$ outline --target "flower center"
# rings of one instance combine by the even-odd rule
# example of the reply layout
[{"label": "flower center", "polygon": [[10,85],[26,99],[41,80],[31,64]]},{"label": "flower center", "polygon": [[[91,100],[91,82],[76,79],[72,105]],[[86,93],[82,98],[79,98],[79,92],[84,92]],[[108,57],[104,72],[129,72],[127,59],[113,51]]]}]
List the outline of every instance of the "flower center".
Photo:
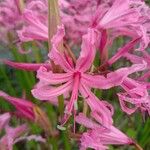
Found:
[{"label": "flower center", "polygon": [[80,80],[81,76],[81,72],[78,71],[74,72],[73,78],[74,76],[74,78],[78,77]]}]

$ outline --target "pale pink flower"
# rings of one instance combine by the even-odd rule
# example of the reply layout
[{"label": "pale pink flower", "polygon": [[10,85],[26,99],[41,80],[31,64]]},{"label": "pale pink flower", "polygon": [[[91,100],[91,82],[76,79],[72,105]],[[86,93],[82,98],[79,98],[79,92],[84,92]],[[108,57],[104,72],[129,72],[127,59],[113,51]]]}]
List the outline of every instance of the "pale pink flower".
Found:
[{"label": "pale pink flower", "polygon": [[17,32],[19,37],[21,41],[25,41],[40,40],[47,41],[48,39],[48,29],[46,21],[43,18],[41,19],[38,14],[33,11],[29,9],[25,9],[23,14],[23,18],[25,21],[27,25],[23,27],[24,28],[18,31]]},{"label": "pale pink flower", "polygon": [[[125,93],[118,93],[118,95],[121,107],[123,111],[130,115],[130,114],[134,113],[137,109],[140,109],[142,113],[147,112],[148,112],[149,116],[150,114],[150,96],[146,93],[145,95],[135,94],[133,91],[133,94],[131,90],[130,93],[131,94]],[[132,108],[128,106],[129,104],[132,105]],[[137,91],[137,92],[141,92],[139,88]]]},{"label": "pale pink flower", "polygon": [[[91,1],[87,0],[79,1],[80,0],[74,1],[59,0],[59,4],[60,8],[61,22],[64,24],[66,31],[65,39],[72,45],[74,43],[81,43],[82,35],[86,34],[89,27],[93,27],[99,30],[99,39],[97,42],[99,49],[103,56],[106,51],[107,50],[103,50],[109,46],[111,41],[112,44],[112,40],[119,36],[125,36],[133,38],[133,39],[141,37],[140,49],[144,49],[148,46],[150,39],[149,32],[150,28],[149,21],[149,16],[150,10],[148,6],[143,1],[139,0],[135,1],[131,0],[124,0],[126,1],[121,0],[103,1],[95,0]],[[17,31],[21,41],[30,41],[35,39],[38,40],[48,41],[48,35],[47,16],[48,12],[47,3],[39,0],[36,4],[33,0],[27,6],[23,14],[23,17],[26,24],[21,31]],[[37,7],[39,8],[39,12],[33,9]]]},{"label": "pale pink flower", "polygon": [[15,144],[15,140],[19,137],[26,132],[27,132],[28,129],[26,125],[25,124],[20,126],[19,126],[15,128],[14,128],[7,126],[6,125],[5,130],[6,134],[0,139],[0,149],[3,150],[7,150],[5,149],[12,150],[13,150],[13,145]]},{"label": "pale pink flower", "polygon": [[5,113],[5,114],[0,115],[0,133],[2,129],[5,130],[5,134],[2,138],[1,136],[0,143],[0,149],[3,150],[13,150],[13,145],[15,144],[15,140],[29,129],[27,127],[25,124],[17,127],[15,128],[10,127],[9,125],[10,117],[11,117],[9,113]]},{"label": "pale pink flower", "polygon": [[[99,48],[101,56],[100,57],[103,62],[108,59],[108,47],[110,47],[116,37],[123,36],[132,37],[130,38],[135,39],[141,37],[140,41],[143,41],[143,39],[147,38],[148,36],[147,34],[142,31],[147,29],[143,26],[143,28],[141,28],[142,24],[143,24],[140,20],[143,14],[142,13],[139,9],[140,6],[139,1],[125,0],[115,0],[110,8],[108,8],[102,16],[98,14],[102,13],[101,12],[101,9],[97,9],[96,16],[95,14],[95,18],[93,21],[93,26],[98,29],[99,29],[101,38],[99,45]],[[143,19],[145,22],[149,20],[148,19],[146,16],[145,19]],[[147,41],[144,40],[144,43],[148,43],[150,41],[146,40]],[[147,8],[143,7],[142,7],[144,11]],[[142,46],[143,47],[144,46],[140,45],[140,50]]]},{"label": "pale pink flower", "polygon": [[99,4],[99,0],[91,0],[93,1],[87,0],[81,0],[83,1],[77,0],[73,0],[69,1],[65,0],[59,0],[60,12],[60,16],[61,14],[62,21],[65,26],[66,30],[66,36],[67,40],[70,40],[70,42],[77,43],[81,43],[82,37],[86,32],[87,34],[87,30],[91,23],[91,21]]},{"label": "pale pink flower", "polygon": [[[81,52],[79,57],[77,60],[76,64],[74,64],[70,57],[64,52],[64,53],[60,52],[59,47],[59,46],[65,35],[63,26],[59,26],[57,34],[53,37],[52,41],[53,45],[52,44],[52,49],[49,55],[50,59],[53,60],[56,65],[60,65],[62,69],[63,69],[65,73],[54,73],[51,71],[47,71],[47,69],[43,67],[38,71],[37,76],[39,78],[40,82],[44,82],[44,85],[38,88],[33,89],[32,92],[35,97],[41,100],[48,100],[54,97],[56,97],[62,94],[72,91],[70,100],[68,104],[66,106],[66,111],[65,109],[67,119],[69,117],[74,107],[75,110],[74,106],[77,102],[78,94],[78,92],[80,92],[87,102],[93,111],[97,106],[97,99],[91,91],[90,88],[108,89],[112,87],[120,85],[123,81],[128,75],[140,70],[146,65],[144,64],[139,64],[126,68],[122,68],[114,72],[109,73],[108,72],[107,77],[100,75],[95,75],[89,72],[89,70],[92,65],[93,61],[95,57],[96,48],[95,47],[97,32],[93,29],[88,29],[88,33],[83,36],[82,41]],[[103,108],[100,113],[104,115],[104,122],[108,125],[111,119],[110,118],[112,117],[107,117],[105,112],[109,112],[108,111],[105,105],[101,101],[101,108]],[[53,85],[60,85],[60,86],[53,88],[50,87]],[[67,120],[66,118],[65,121]],[[108,121],[105,120],[110,120]]]},{"label": "pale pink flower", "polygon": [[60,0],[59,2],[60,4],[62,21],[65,26],[67,31],[71,31],[67,33],[72,40],[77,39],[75,40],[81,41],[81,36],[87,32],[87,28],[90,26],[94,27],[99,29],[103,41],[105,38],[105,34],[108,34],[108,33],[105,33],[105,30],[109,30],[109,32],[111,28],[111,34],[110,32],[109,35],[114,36],[113,30],[115,30],[115,35],[120,36],[124,35],[125,34],[130,37],[134,37],[136,38],[140,36],[142,36],[142,40],[146,47],[149,40],[148,34],[149,22],[148,24],[150,10],[148,6],[143,1],[139,0],[134,1],[132,0],[128,0],[122,1],[124,0],[103,1],[95,0],[91,1],[87,0],[83,0],[82,2],[78,1],[72,1]]},{"label": "pale pink flower", "polygon": [[[111,126],[109,129],[106,129],[101,123],[101,115],[96,111],[95,111],[91,113],[91,115],[92,119],[87,118],[84,114],[80,113],[76,118],[76,122],[80,124],[86,126],[84,127],[88,128],[88,131],[82,134],[82,136],[80,140],[81,141],[81,145],[80,149],[82,150],[86,150],[88,148],[92,148],[96,150],[104,150],[108,149],[108,146],[111,145],[118,145],[133,144],[133,140],[123,133],[118,129],[112,125]],[[95,120],[92,120],[93,119]]]},{"label": "pale pink flower", "polygon": [[45,142],[45,139],[40,136],[34,135],[30,135],[28,136],[27,134],[23,136],[23,134],[27,133],[29,130],[26,124],[21,125],[16,127],[15,128],[10,126],[9,124],[10,118],[11,117],[9,113],[5,113],[5,114],[0,115],[0,132],[3,129],[5,131],[5,135],[2,136],[0,140],[0,150],[13,150],[13,145],[20,141],[24,140],[28,141],[33,140],[40,142]]},{"label": "pale pink flower", "polygon": [[[81,38],[86,32],[87,34],[87,30],[91,23],[91,21],[93,17],[98,5],[100,5],[100,3],[109,3],[109,0],[108,2],[104,1],[100,2],[99,0],[88,1],[90,0],[76,1],[72,1],[60,0],[59,3],[60,10],[61,22],[65,25],[66,31],[65,39],[69,40],[69,42],[74,43],[80,43],[82,38]],[[36,39],[36,40],[40,40],[47,41],[48,39],[48,30],[47,21],[48,9],[47,2],[45,1],[40,0],[36,2],[32,1],[28,3],[26,8],[23,13],[23,18],[26,24],[22,29],[18,31],[18,34],[21,41],[30,41]],[[35,11],[34,8],[35,8],[38,7],[40,11]]]},{"label": "pale pink flower", "polygon": [[[148,112],[150,115],[150,97],[148,92],[150,88],[148,78],[149,80],[150,74],[149,65],[148,65],[144,68],[146,69],[143,68],[143,70],[142,74],[134,79],[128,78],[122,82],[121,87],[126,91],[122,93],[118,93],[119,99],[121,106],[122,110],[129,114],[131,114],[137,110],[138,109],[139,109],[143,112]],[[140,56],[139,56],[135,54],[126,53],[124,56],[125,57],[129,60],[134,64],[140,63],[143,61],[145,61],[147,64],[149,64],[149,54],[145,51],[141,51],[142,55]],[[131,108],[128,106],[129,104],[132,105],[132,108]]]},{"label": "pale pink flower", "polygon": [[18,8],[18,4],[16,0],[5,0],[1,2],[0,3],[0,25],[1,25],[8,29],[14,29],[21,21],[21,14]]}]

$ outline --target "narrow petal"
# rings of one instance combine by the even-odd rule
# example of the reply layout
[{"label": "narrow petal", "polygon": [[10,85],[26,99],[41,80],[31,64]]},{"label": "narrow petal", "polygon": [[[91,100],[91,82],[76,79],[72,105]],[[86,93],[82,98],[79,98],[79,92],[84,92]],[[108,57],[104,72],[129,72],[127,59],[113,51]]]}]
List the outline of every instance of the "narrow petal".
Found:
[{"label": "narrow petal", "polygon": [[[144,111],[148,111],[150,110],[149,107],[149,96],[147,88],[148,87],[144,84],[143,83],[141,84],[132,79],[127,78],[123,83],[121,86],[122,86],[122,88],[127,92],[123,93],[118,93],[119,100],[122,110],[128,114],[131,114],[136,111],[137,108],[139,108]],[[134,107],[129,107],[131,104]],[[130,105],[128,105],[129,103]]]},{"label": "narrow petal", "polygon": [[52,88],[48,86],[44,86],[40,88],[34,89],[32,91],[33,96],[38,99],[43,100],[48,100],[52,98],[56,97],[67,92],[71,90],[72,86],[72,81],[68,81],[68,82],[58,87],[54,88]]},{"label": "narrow petal", "polygon": [[118,129],[116,127],[112,126],[110,127],[110,131],[100,129],[100,131],[93,130],[92,134],[96,134],[94,135],[96,139],[96,137],[99,139],[101,139],[101,142],[105,145],[109,145],[107,144],[111,145],[110,144],[114,145],[118,145],[133,144],[133,140],[126,135]]},{"label": "narrow petal", "polygon": [[99,75],[95,75],[83,74],[81,80],[81,82],[87,85],[87,86],[101,89],[108,89],[112,87],[120,85],[127,76],[133,73],[138,71],[142,71],[146,69],[146,65],[147,66],[145,62],[142,63],[144,64],[137,64],[130,66],[132,67],[127,67],[119,69],[114,72],[109,73],[108,72],[107,77],[106,77]]},{"label": "narrow petal", "polygon": [[73,107],[77,101],[78,97],[78,93],[80,80],[80,73],[79,73],[75,74],[75,76],[73,82],[72,91],[70,100],[66,106],[65,111],[65,115],[63,119],[63,124],[65,124],[69,118],[69,117],[73,110]]},{"label": "narrow petal", "polygon": [[92,129],[100,127],[99,126],[99,125],[88,118],[82,113],[81,113],[77,116],[76,117],[76,122],[80,124],[85,126],[86,127]]},{"label": "narrow petal", "polygon": [[125,54],[134,48],[134,46],[138,43],[141,38],[136,38],[138,39],[133,40],[125,45],[124,47],[118,49],[118,51],[113,57],[109,59],[107,63],[110,65],[110,66],[120,58],[124,56],[124,54]]},{"label": "narrow petal", "polygon": [[79,57],[77,61],[76,68],[76,69],[81,71],[84,72],[88,70],[91,66],[94,60],[96,51],[95,42],[96,44],[96,31],[95,33],[94,29],[88,29],[88,30],[87,34],[84,35],[82,39],[82,43],[80,56]]},{"label": "narrow petal", "polygon": [[81,85],[80,88],[80,92],[85,99],[89,106],[93,112],[95,111],[99,113],[101,117],[100,123],[104,125],[105,127],[109,129],[109,128],[113,121],[112,120],[112,113],[110,111],[103,102],[104,101],[100,101],[91,91],[91,90],[84,85]]},{"label": "narrow petal", "polygon": [[60,65],[66,72],[70,72],[73,71],[72,67],[66,59],[62,49],[64,47],[59,45],[62,45],[63,39],[64,35],[65,37],[65,33],[64,26],[62,25],[60,26],[58,26],[56,35],[52,38],[51,43],[52,41],[52,48],[48,56],[49,56],[51,60],[53,60],[56,65]]},{"label": "narrow petal", "polygon": [[143,58],[135,55],[133,54],[127,53],[125,54],[124,55],[125,59],[126,58],[133,63],[134,63],[138,64],[143,62]]},{"label": "narrow petal", "polygon": [[94,136],[96,135],[92,136],[94,135],[90,132],[86,132],[85,134],[84,132],[80,140],[81,142],[81,146],[80,150],[88,150],[86,149],[91,148],[95,150],[107,150],[108,148],[108,146],[104,145],[101,141],[101,140],[96,137]]},{"label": "narrow petal", "polygon": [[71,73],[64,73],[58,74],[60,73],[54,73],[51,71],[46,71],[48,70],[44,67],[40,67],[40,68],[37,73],[37,78],[41,81],[48,82],[46,83],[51,85],[54,84],[60,84],[66,82],[70,80],[72,80],[73,76],[73,74]]},{"label": "narrow petal", "polygon": [[111,138],[106,139],[109,141],[109,144],[121,145],[124,144],[132,144],[133,142],[134,141],[118,129],[115,127],[113,126],[112,125],[110,130],[112,131],[105,134],[109,134],[107,135]]},{"label": "narrow petal", "polygon": [[3,60],[4,63],[14,68],[28,71],[36,71],[42,66],[46,68],[47,70],[51,70],[51,64],[45,63],[25,63],[15,62],[8,60]]}]

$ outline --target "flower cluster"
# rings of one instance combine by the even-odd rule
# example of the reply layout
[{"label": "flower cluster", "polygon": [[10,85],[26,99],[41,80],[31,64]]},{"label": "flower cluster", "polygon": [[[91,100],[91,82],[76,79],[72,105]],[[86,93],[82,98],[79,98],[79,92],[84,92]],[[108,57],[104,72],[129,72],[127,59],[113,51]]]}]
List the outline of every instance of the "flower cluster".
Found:
[{"label": "flower cluster", "polygon": [[14,128],[15,127],[10,127],[9,124],[10,119],[11,115],[9,113],[5,113],[0,115],[0,132],[2,132],[2,130],[5,130],[5,134],[2,138],[1,136],[0,143],[0,149],[3,150],[13,150],[13,145],[20,141],[24,140],[31,141],[29,140],[34,140],[40,142],[45,142],[45,139],[41,138],[43,137],[32,135],[29,136],[25,135],[23,137],[23,134],[27,133],[29,129],[26,124],[24,124]]},{"label": "flower cluster", "polygon": [[[108,99],[101,97],[97,97],[95,93],[100,92],[104,90],[108,92],[113,88],[116,89],[115,94],[118,98],[122,111],[130,115],[134,113],[138,110],[143,114],[150,114],[150,97],[149,93],[150,87],[149,79],[150,75],[150,55],[148,50],[150,41],[150,9],[143,0],[80,0],[59,0],[58,4],[59,8],[59,15],[54,13],[54,17],[59,17],[56,19],[48,20],[50,11],[47,0],[32,0],[25,2],[23,9],[20,1],[15,0],[9,3],[8,0],[0,5],[3,14],[0,18],[0,23],[4,23],[7,27],[21,23],[22,28],[17,29],[18,38],[22,42],[43,41],[49,44],[48,58],[47,62],[41,63],[33,63],[15,62],[5,59],[1,61],[6,64],[14,68],[29,71],[35,71],[38,82],[33,88],[31,92],[33,97],[43,102],[47,101],[57,107],[60,107],[60,97],[62,96],[61,100],[64,105],[64,111],[58,122],[58,128],[69,130],[68,124],[71,124],[71,117],[74,121],[74,127],[73,125],[74,135],[77,131],[76,124],[84,126],[87,130],[80,134],[80,149],[83,150],[90,148],[97,150],[104,150],[109,148],[108,145],[136,145],[135,141],[116,128],[113,121],[114,108]],[[51,126],[46,115],[47,114],[37,115],[37,106],[29,101],[12,97],[1,91],[0,96],[16,107],[17,111],[14,115],[23,117],[39,124],[46,130],[47,126]],[[8,113],[0,116],[0,130],[5,127],[6,135],[0,141],[1,145],[8,145],[10,150],[17,137],[23,132],[27,130],[25,125],[14,129],[9,129],[8,122],[10,116]],[[49,22],[54,21],[58,19],[60,20],[60,24],[56,27],[52,27],[52,29],[56,28],[57,31],[50,40],[49,33],[51,29]],[[114,53],[114,45],[118,38],[125,41],[116,48]],[[80,50],[80,53],[74,52],[70,49],[74,48]],[[13,6],[6,6],[5,3],[8,3]],[[10,136],[11,143],[9,143],[8,135]],[[40,121],[44,118],[45,122]],[[11,23],[13,18],[13,25]]]}]

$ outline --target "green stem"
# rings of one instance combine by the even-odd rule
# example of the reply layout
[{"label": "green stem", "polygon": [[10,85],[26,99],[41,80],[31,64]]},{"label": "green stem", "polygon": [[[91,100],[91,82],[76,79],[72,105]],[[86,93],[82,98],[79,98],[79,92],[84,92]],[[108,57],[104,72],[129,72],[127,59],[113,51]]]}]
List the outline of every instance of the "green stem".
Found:
[{"label": "green stem", "polygon": [[59,9],[57,8],[59,8],[58,5],[58,0],[48,0],[48,41],[49,51],[51,48],[51,39],[56,32],[57,30],[57,25],[61,24],[60,23]]},{"label": "green stem", "polygon": [[64,113],[64,99],[63,95],[59,95],[61,96],[58,96],[58,105],[59,103],[58,108],[59,112],[62,117]]}]

